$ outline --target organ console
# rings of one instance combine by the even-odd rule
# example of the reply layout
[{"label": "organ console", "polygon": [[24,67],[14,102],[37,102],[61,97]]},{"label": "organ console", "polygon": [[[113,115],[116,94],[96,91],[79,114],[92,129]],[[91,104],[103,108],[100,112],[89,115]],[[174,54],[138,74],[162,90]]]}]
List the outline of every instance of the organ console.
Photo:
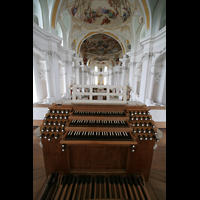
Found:
[{"label": "organ console", "polygon": [[41,132],[40,138],[43,145],[43,154],[47,180],[47,184],[44,189],[40,199],[114,199],[150,199],[145,187],[145,183],[149,178],[155,143],[159,141],[156,137],[157,129],[148,108],[144,104],[140,105],[93,105],[57,104],[53,103],[48,109],[47,113],[40,128]]}]

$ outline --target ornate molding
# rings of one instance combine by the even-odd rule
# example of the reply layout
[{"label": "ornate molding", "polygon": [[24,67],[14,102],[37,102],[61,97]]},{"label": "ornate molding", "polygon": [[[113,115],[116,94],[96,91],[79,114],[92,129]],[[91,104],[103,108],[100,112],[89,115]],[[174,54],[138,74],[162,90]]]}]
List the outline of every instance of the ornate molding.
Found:
[{"label": "ornate molding", "polygon": [[154,78],[155,76],[154,81],[155,82],[159,82],[161,76],[159,72],[154,72]]},{"label": "ornate molding", "polygon": [[33,47],[39,50],[40,51],[44,52],[47,51],[40,48],[36,45],[34,41],[33,42]]},{"label": "ornate molding", "polygon": [[58,52],[53,51],[49,50],[51,51],[46,51],[46,54],[50,59],[55,58],[61,60],[60,56],[56,53]]},{"label": "ornate molding", "polygon": [[154,53],[150,52],[149,53],[145,53],[143,57],[143,60],[149,60],[153,57]]},{"label": "ornate molding", "polygon": [[156,53],[162,54],[165,50],[166,52],[166,47],[164,47],[163,50],[156,52],[154,52],[154,57]]},{"label": "ornate molding", "polygon": [[46,80],[45,74],[45,70],[44,69],[40,69],[39,74],[39,79],[42,80]]}]

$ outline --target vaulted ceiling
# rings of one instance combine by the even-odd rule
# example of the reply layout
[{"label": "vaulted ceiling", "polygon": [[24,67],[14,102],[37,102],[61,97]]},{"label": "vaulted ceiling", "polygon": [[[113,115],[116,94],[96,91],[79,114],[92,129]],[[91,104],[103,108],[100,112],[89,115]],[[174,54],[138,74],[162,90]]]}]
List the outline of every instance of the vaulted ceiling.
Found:
[{"label": "vaulted ceiling", "polygon": [[[149,35],[154,34],[164,26],[166,22],[166,0],[45,0],[33,0],[33,20],[42,28],[51,32],[54,30],[59,37],[63,38],[63,45],[65,48],[69,48],[75,51],[77,56],[81,57],[85,56],[88,59],[94,59],[100,56],[100,60],[107,55],[107,58],[116,61],[117,57],[121,58],[129,51],[137,51],[140,47],[139,39]],[[116,41],[115,51],[106,51],[115,46],[111,42],[103,46],[93,45],[98,48],[98,50],[93,48],[93,50],[90,48],[83,52],[83,49],[86,41],[90,42],[92,36],[98,38],[98,34],[103,34],[111,40]],[[116,51],[117,50],[118,54],[116,57]]]}]

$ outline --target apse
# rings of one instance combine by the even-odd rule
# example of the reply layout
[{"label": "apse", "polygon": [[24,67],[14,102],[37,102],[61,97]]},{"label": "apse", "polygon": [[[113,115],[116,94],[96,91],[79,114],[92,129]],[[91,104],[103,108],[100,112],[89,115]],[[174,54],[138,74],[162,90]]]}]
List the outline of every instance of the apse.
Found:
[{"label": "apse", "polygon": [[84,64],[90,59],[94,62],[91,63],[96,64],[102,64],[111,63],[111,60],[118,62],[120,57],[122,53],[122,49],[121,46],[117,40],[110,36],[105,34],[99,33],[97,34],[95,34],[85,39],[81,45],[80,52],[80,53],[83,58]]}]

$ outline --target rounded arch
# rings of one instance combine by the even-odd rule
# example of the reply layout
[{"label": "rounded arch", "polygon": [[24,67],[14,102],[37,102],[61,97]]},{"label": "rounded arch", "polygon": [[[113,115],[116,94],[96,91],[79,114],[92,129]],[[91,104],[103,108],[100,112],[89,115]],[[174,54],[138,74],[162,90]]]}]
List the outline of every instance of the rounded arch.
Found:
[{"label": "rounded arch", "polygon": [[33,0],[33,15],[33,20],[35,18],[36,19],[36,17],[34,17],[35,16],[37,16],[38,20],[38,24],[43,30],[43,19],[41,5],[39,0]]},{"label": "rounded arch", "polygon": [[159,31],[160,24],[160,20],[162,12],[164,9],[166,5],[166,0],[162,0],[164,1],[159,1],[158,4],[159,5],[157,5],[152,17],[153,21],[152,26],[152,34],[154,34],[158,31]]},{"label": "rounded arch", "polygon": [[145,17],[146,30],[151,30],[152,24],[152,18],[151,11],[149,3],[149,0],[139,0],[139,2],[141,6],[143,13],[143,14]]},{"label": "rounded arch", "polygon": [[51,19],[51,27],[55,29],[57,20],[58,10],[60,9],[58,9],[61,4],[62,0],[55,0],[53,6],[52,5]]},{"label": "rounded arch", "polygon": [[80,54],[80,48],[85,39],[86,39],[93,35],[101,33],[102,34],[108,35],[109,36],[115,39],[120,45],[122,49],[122,53],[123,51],[122,55],[125,55],[126,53],[124,46],[124,45],[117,36],[112,33],[108,32],[101,32],[97,31],[95,32],[91,32],[85,35],[81,41],[79,42],[77,50],[77,54],[81,55]]},{"label": "rounded arch", "polygon": [[63,36],[63,47],[71,49],[71,44],[74,38],[73,39],[69,37],[71,33],[72,27],[72,19],[70,14],[69,13],[67,8],[66,8],[59,10],[59,16],[64,15],[61,17],[56,18],[56,24],[58,21],[60,25],[62,30]]},{"label": "rounded arch", "polygon": [[42,11],[43,25],[45,30],[48,31],[50,30],[49,17],[49,13],[48,6],[46,1],[39,1],[41,6]]}]

